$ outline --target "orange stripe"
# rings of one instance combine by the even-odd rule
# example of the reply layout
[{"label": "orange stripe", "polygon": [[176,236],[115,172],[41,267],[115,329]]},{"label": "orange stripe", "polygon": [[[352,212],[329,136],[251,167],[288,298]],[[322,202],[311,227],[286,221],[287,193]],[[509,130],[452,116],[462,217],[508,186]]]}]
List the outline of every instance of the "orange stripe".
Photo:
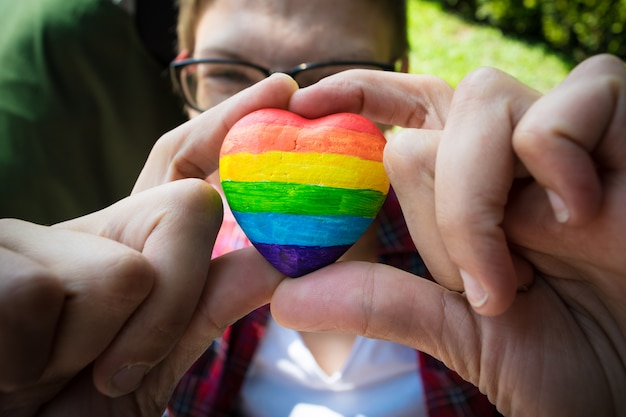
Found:
[{"label": "orange stripe", "polygon": [[312,152],[353,156],[366,160],[382,161],[383,150],[386,143],[384,136],[377,136],[367,133],[335,127],[321,128],[308,128],[286,125],[261,125],[257,124],[244,127],[236,128],[229,132],[221,150],[220,157],[243,152],[254,154],[258,154],[270,151],[308,153]]}]

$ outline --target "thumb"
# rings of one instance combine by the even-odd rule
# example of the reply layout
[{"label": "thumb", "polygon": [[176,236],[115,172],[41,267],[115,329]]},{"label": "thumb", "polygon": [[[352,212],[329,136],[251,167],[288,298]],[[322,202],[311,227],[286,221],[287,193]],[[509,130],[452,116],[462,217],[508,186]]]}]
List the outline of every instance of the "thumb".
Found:
[{"label": "thumb", "polygon": [[[358,334],[367,337],[392,341],[409,346],[438,358],[472,383],[477,384],[478,367],[475,358],[479,357],[479,334],[477,321],[469,319],[474,313],[462,294],[447,290],[433,282],[386,265],[361,262],[340,262],[296,280],[284,280],[277,288],[271,301],[272,314],[276,321],[286,327],[307,331],[338,331]],[[445,323],[463,323],[462,327],[457,325],[446,326]],[[460,345],[464,349],[454,349]]]},{"label": "thumb", "polygon": [[229,253],[214,259],[211,263],[207,281],[192,319],[186,331],[178,343],[162,363],[147,375],[141,389],[152,393],[148,396],[156,399],[157,403],[167,404],[178,382],[193,364],[209,347],[214,340],[219,337],[228,326],[258,308],[268,303],[275,289],[285,277],[270,264],[254,248],[250,247]]}]

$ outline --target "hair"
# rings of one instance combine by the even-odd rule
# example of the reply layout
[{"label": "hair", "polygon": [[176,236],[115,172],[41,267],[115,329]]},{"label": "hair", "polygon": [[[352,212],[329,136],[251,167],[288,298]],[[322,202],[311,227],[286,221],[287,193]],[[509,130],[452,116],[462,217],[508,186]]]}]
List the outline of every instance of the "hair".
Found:
[{"label": "hair", "polygon": [[[393,60],[406,57],[409,51],[409,46],[407,28],[407,19],[406,0],[363,0],[384,10],[390,20],[394,32],[393,37],[394,41],[393,50]],[[179,14],[177,26],[178,42],[178,47],[179,51],[186,50],[192,55],[195,47],[195,32],[199,18],[207,7],[214,1],[212,0],[179,0]]]},{"label": "hair", "polygon": [[178,49],[180,51],[186,50],[193,54],[195,46],[195,31],[198,24],[198,20],[204,9],[214,0],[178,0],[178,7],[179,5],[177,27]]}]

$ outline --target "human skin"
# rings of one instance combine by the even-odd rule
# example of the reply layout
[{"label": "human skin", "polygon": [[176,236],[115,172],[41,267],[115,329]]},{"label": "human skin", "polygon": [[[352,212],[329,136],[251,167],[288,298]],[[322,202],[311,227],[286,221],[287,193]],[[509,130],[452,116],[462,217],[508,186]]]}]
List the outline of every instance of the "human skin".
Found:
[{"label": "human skin", "polygon": [[[286,70],[302,63],[344,60],[359,60],[389,63],[392,59],[392,34],[388,22],[375,7],[363,8],[362,2],[349,0],[340,2],[324,0],[313,3],[305,0],[297,0],[288,2],[272,0],[249,2],[245,0],[217,0],[210,2],[198,23],[195,33],[195,51],[181,51],[177,59],[194,58],[214,58],[242,60],[277,71]],[[217,172],[211,169],[209,182],[219,189],[220,183]],[[145,188],[142,180],[135,185],[136,190]],[[190,118],[196,117],[199,113],[189,109]],[[360,19],[352,19],[357,13]],[[219,101],[210,101],[215,106]]]},{"label": "human skin", "polygon": [[[82,415],[141,416],[159,416],[179,379],[195,360],[227,326],[268,301],[282,278],[252,247],[208,262],[208,255],[221,218],[221,208],[214,192],[202,179],[217,168],[219,151],[224,136],[236,121],[255,110],[269,107],[286,108],[297,86],[290,77],[277,74],[169,132],[157,141],[137,182],[132,196],[100,212],[51,227],[45,227],[10,219],[2,220],[0,239],[2,308],[11,314],[0,315],[1,351],[0,410],[18,416]],[[393,91],[406,91],[416,80],[403,74],[390,74],[395,81]],[[436,78],[424,77],[424,82],[440,88],[443,96],[450,94],[450,88]],[[183,256],[158,256],[164,252],[180,252]],[[185,274],[189,264],[196,264],[198,268]],[[91,328],[101,329],[94,340]],[[22,323],[36,323],[32,328],[25,328]],[[130,370],[133,365],[148,366]]]},{"label": "human skin", "polygon": [[[277,71],[290,69],[296,65],[306,62],[361,60],[390,63],[392,59],[403,58],[393,56],[392,29],[387,19],[377,7],[363,7],[363,1],[348,0],[340,2],[329,0],[321,0],[313,3],[302,0],[281,1],[271,0],[252,2],[245,0],[214,0],[208,7],[199,21],[195,37],[195,51],[187,51],[193,58],[222,58],[239,59]],[[358,15],[358,19],[351,18]]]},{"label": "human skin", "polygon": [[[2,249],[0,255],[3,267],[1,285],[0,351],[4,358],[0,364],[0,414],[15,416],[53,416],[108,415],[115,416],[160,415],[176,383],[191,363],[228,324],[267,301],[281,277],[255,251],[248,251],[234,264],[226,258],[211,263],[210,271],[208,254],[220,224],[221,202],[216,192],[202,180],[187,179],[157,187],[122,201],[100,212],[52,227],[47,227],[10,219],[2,219]],[[138,380],[129,385],[131,373],[146,374],[144,385],[131,395],[121,395],[137,387]],[[240,278],[259,270],[264,278],[244,285]],[[100,374],[121,370],[125,373],[103,381]],[[128,368],[132,365],[145,365],[149,368]],[[122,365],[116,362],[122,354]]]},{"label": "human skin", "polygon": [[[251,2],[246,0],[214,0],[203,10],[195,31],[195,46],[193,51],[181,51],[179,58],[210,58],[243,60],[275,71],[288,70],[302,63],[334,61],[369,61],[390,63],[395,59],[403,58],[405,68],[407,57],[394,57],[393,30],[388,17],[380,10],[381,6],[372,4],[365,8],[363,0],[318,0],[314,2],[307,0],[267,0]],[[321,369],[330,375],[342,368],[351,351],[355,336],[351,334],[322,335],[309,332],[301,332],[302,339],[312,353]],[[351,260],[376,261],[378,253],[377,229],[375,224],[341,257],[340,261]],[[208,180],[218,191],[222,189],[218,171],[208,176]],[[205,99],[212,105],[218,104],[224,97],[218,94],[207,94],[215,99]],[[188,111],[191,118],[196,117],[199,113],[192,109]]]},{"label": "human skin", "polygon": [[[233,122],[254,110],[267,107],[285,107],[296,86],[286,77],[278,75],[165,135],[159,142],[146,167],[157,169],[144,176],[152,184],[149,188],[99,212],[50,227],[9,219],[0,220],[0,359],[0,413],[15,416],[160,416],[177,382],[196,359],[228,325],[269,301],[273,291],[283,277],[252,248],[210,262],[209,257],[222,215],[221,198],[203,179],[193,159],[197,156],[211,168],[217,165],[219,143],[215,143],[210,157],[204,161],[203,130],[209,125],[216,129],[210,136],[220,142]],[[178,157],[181,164],[170,169],[169,159]],[[258,278],[248,283],[246,278],[257,274]]]},{"label": "human skin", "polygon": [[[271,298],[275,318],[296,329],[349,331],[404,343],[434,355],[485,391],[505,415],[621,415],[624,409],[626,346],[626,291],[624,185],[624,145],[626,78],[623,61],[600,55],[581,64],[556,90],[542,97],[496,70],[479,70],[462,81],[450,102],[450,87],[431,77],[357,71],[338,75],[299,93],[291,80],[279,75],[266,80],[159,139],[136,185],[137,194],[105,211],[50,228],[4,219],[2,225],[2,308],[16,315],[1,314],[1,351],[23,355],[3,354],[0,407],[18,406],[13,415],[103,415],[158,415],[178,378],[227,324]],[[220,217],[216,195],[201,181],[178,181],[160,188],[156,185],[187,178],[203,178],[216,169],[219,146],[229,127],[245,114],[262,107],[283,107],[310,117],[338,111],[356,111],[380,122],[416,128],[390,139],[386,156],[387,169],[413,231],[428,223],[427,233],[413,235],[440,285],[382,265],[351,262],[334,265],[297,280],[281,280],[254,251],[245,250],[211,263],[211,269],[179,278],[188,265],[159,266],[158,251],[143,254],[153,232],[157,242],[166,243],[168,234],[196,236],[187,243],[199,262],[205,261]],[[176,285],[204,285],[194,309],[174,309],[178,297],[151,290],[165,279]],[[122,367],[141,362],[153,367],[138,388],[112,389],[110,377]],[[71,324],[108,323],[112,325],[89,352],[84,352],[84,332],[62,332],[62,339],[53,335]],[[472,274],[489,296],[485,302],[471,304],[458,289],[461,268]],[[171,307],[179,329],[153,339],[145,329],[167,325],[152,319],[164,317],[154,309],[161,303]],[[30,353],[19,346],[33,346],[33,336],[44,353],[58,352],[66,361],[45,360],[29,368]],[[486,121],[498,128],[496,137],[487,141],[482,131],[470,128]],[[103,301],[117,300],[112,309],[96,309],[80,295]],[[210,217],[178,217],[181,201],[194,213],[215,213]],[[493,263],[493,251],[519,259],[515,262]],[[16,326],[45,316],[30,332]],[[83,300],[83,308],[69,308],[59,317],[65,304]],[[245,280],[251,271],[237,268],[248,264],[255,272],[255,281]],[[550,189],[561,198],[549,200],[545,189]],[[239,294],[243,298],[227,303],[219,301]],[[145,208],[163,208],[156,217]],[[102,271],[101,280],[93,280],[94,271]],[[25,378],[19,369],[30,369]]]},{"label": "human skin", "polygon": [[[415,241],[439,285],[383,265],[353,264],[333,265],[295,282],[283,282],[272,297],[272,312],[278,323],[298,329],[348,331],[407,344],[437,357],[485,392],[503,414],[510,416],[552,416],[624,415],[626,382],[626,265],[624,261],[626,220],[626,155],[624,130],[626,126],[626,70],[622,61],[610,56],[596,56],[580,64],[561,85],[543,97],[498,70],[483,69],[469,75],[459,84],[447,113],[443,131],[411,130],[390,139],[386,151],[387,171],[401,203]],[[375,120],[401,120],[409,116],[378,105],[381,89],[365,74],[346,80],[344,74],[292,95],[290,109],[310,117],[342,110],[361,112]],[[469,271],[486,294],[486,299],[465,283],[465,293],[458,293],[461,269]]]}]

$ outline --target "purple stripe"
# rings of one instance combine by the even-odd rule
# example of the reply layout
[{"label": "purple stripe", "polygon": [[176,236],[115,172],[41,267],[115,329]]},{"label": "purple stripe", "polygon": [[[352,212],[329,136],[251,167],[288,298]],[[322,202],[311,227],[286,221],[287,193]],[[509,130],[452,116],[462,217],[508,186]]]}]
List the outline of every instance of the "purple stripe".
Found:
[{"label": "purple stripe", "polygon": [[255,247],[274,267],[287,276],[294,278],[307,274],[330,264],[334,262],[342,256],[352,245],[346,245],[323,247],[315,247],[284,245],[253,243]]}]

